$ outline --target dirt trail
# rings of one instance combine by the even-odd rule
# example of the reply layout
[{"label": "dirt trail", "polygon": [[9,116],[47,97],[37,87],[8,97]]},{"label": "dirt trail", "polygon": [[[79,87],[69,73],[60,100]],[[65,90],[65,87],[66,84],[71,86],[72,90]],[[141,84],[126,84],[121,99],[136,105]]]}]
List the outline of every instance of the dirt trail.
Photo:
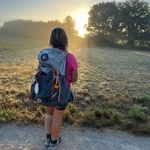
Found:
[{"label": "dirt trail", "polygon": [[[71,126],[66,126],[62,128],[61,136],[63,141],[58,150],[150,150],[150,137],[138,136],[139,137],[130,134],[119,131],[114,131],[109,129],[105,129],[103,132],[95,129],[83,128],[79,128]],[[45,133],[44,132],[44,126],[40,125],[18,126],[15,124],[9,124],[5,125],[0,125],[0,150],[44,150],[48,149],[44,146]]]}]

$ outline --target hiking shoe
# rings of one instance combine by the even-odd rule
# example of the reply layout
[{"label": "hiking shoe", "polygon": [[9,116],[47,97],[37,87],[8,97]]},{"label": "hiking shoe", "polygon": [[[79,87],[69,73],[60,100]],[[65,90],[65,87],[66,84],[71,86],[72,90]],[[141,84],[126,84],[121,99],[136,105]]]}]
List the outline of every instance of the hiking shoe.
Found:
[{"label": "hiking shoe", "polygon": [[61,143],[61,138],[60,136],[57,140],[57,143],[55,144],[50,143],[50,147],[49,145],[48,150],[55,150]]},{"label": "hiking shoe", "polygon": [[46,146],[49,146],[50,144],[51,139],[50,138],[46,138],[45,143]]}]

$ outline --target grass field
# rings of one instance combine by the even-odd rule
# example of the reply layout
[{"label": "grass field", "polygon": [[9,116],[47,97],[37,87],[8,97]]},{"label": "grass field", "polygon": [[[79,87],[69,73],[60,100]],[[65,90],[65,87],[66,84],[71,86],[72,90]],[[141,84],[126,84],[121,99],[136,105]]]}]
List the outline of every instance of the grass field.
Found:
[{"label": "grass field", "polygon": [[[77,97],[74,104],[70,104],[65,112],[64,121],[68,123],[98,128],[108,127],[124,130],[131,131],[138,134],[150,134],[150,52],[104,48],[93,48],[71,49],[68,50],[76,55],[79,63],[79,81],[73,85],[77,95]],[[44,118],[45,108],[35,103],[30,100],[30,85],[31,79],[36,72],[37,64],[37,55],[40,50],[48,46],[48,41],[44,42],[24,39],[5,37],[0,37],[0,123],[5,123],[13,121],[17,122],[18,124],[39,123],[44,123]]]}]

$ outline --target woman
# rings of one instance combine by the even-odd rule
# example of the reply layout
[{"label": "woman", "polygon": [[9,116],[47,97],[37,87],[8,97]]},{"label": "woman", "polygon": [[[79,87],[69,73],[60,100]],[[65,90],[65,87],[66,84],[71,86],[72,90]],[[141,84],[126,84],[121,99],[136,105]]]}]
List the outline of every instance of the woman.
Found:
[{"label": "woman", "polygon": [[[55,107],[49,107],[47,108],[47,112],[45,116],[45,124],[46,138],[45,145],[49,146],[49,148],[47,149],[51,150],[55,149],[61,142],[61,137],[59,137],[59,136],[61,129],[62,121],[64,113],[64,109],[65,110],[67,106],[57,106]],[[65,32],[62,28],[55,28],[51,33],[49,46],[54,47],[52,48],[57,48],[63,51],[67,51],[68,43],[68,38]],[[78,70],[78,64],[76,59],[73,54],[69,53],[67,56],[66,65],[67,73],[66,78],[66,82],[69,87],[70,88],[71,88],[71,84],[72,82],[76,82],[78,77],[78,73],[77,68]]]}]

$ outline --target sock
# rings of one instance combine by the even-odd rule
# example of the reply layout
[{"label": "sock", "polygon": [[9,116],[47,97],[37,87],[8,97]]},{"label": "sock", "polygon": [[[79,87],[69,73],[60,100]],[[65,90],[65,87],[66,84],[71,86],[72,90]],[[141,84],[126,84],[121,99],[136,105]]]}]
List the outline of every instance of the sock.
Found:
[{"label": "sock", "polygon": [[52,144],[56,144],[57,142],[57,140],[53,141],[52,139],[51,142]]},{"label": "sock", "polygon": [[46,137],[46,138],[51,139],[51,134],[47,134]]}]

